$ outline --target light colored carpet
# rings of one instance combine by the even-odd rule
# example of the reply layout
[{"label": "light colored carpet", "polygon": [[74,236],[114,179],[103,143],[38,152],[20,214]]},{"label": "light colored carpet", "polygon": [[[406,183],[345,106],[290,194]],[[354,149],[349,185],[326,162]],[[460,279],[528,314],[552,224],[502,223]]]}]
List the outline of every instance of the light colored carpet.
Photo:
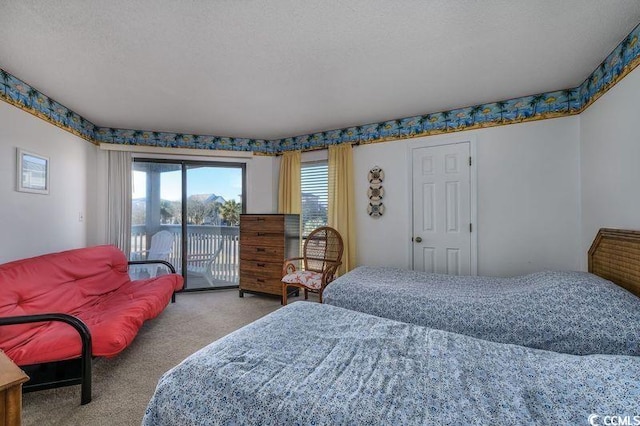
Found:
[{"label": "light colored carpet", "polygon": [[176,304],[170,304],[160,316],[146,323],[130,347],[113,359],[94,359],[93,374],[93,398],[91,403],[80,407],[80,386],[74,386],[24,394],[23,399],[23,425],[139,425],[149,400],[161,375],[192,353],[225,335],[279,308],[280,299],[246,294],[244,298],[238,298],[238,290],[216,290],[218,291],[178,294]]}]

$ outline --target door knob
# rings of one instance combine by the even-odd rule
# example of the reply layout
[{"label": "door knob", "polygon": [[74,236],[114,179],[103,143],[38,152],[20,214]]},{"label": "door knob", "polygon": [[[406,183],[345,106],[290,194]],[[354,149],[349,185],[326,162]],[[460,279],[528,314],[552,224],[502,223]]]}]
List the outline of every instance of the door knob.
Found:
[{"label": "door knob", "polygon": [[420,237],[416,237],[415,240],[415,242],[419,243],[422,242],[422,238]]}]

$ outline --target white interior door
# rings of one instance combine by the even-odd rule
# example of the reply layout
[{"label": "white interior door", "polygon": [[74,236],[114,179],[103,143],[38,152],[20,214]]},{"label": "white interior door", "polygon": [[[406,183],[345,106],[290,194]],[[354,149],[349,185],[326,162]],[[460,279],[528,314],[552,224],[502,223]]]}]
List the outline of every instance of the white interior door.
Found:
[{"label": "white interior door", "polygon": [[413,245],[413,266],[415,270],[453,275],[472,275],[472,234],[470,142],[461,142],[443,145],[415,148],[412,153],[413,203]]}]

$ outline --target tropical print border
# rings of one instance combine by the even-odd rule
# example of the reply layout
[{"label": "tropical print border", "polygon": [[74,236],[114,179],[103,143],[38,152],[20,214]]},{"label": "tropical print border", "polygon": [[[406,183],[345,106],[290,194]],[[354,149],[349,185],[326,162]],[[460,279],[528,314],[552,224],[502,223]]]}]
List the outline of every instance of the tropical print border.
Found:
[{"label": "tropical print border", "polygon": [[242,151],[250,151],[268,154],[273,153],[269,142],[265,140],[257,139],[222,137],[207,135],[199,135],[180,133],[161,132],[134,130],[107,128],[101,127],[95,130],[94,136],[94,140],[99,142],[128,145],[136,145],[175,148],[178,148]]},{"label": "tropical print border", "polygon": [[89,141],[93,141],[94,137],[95,125],[78,114],[21,80],[4,70],[0,68],[0,83],[2,86],[2,90],[0,94],[0,99],[74,134],[83,138]]},{"label": "tropical print border", "polygon": [[9,103],[93,143],[105,142],[115,144],[217,150],[246,151],[265,154],[276,154],[285,151],[323,149],[330,145],[345,143],[369,143],[395,140],[560,117],[578,114],[602,95],[640,64],[640,25],[638,25],[578,87],[422,115],[275,140],[239,138],[99,127],[6,71],[0,68],[1,99]]}]

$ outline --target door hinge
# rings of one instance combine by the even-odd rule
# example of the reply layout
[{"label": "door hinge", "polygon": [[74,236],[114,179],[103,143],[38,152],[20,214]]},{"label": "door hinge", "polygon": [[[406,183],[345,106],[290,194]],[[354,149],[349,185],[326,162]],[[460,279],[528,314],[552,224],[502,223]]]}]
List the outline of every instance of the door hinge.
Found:
[{"label": "door hinge", "polygon": [[469,230],[471,234],[473,232],[472,223],[469,224]]},{"label": "door hinge", "polygon": [[472,164],[472,158],[470,155],[469,160],[469,166],[473,165]]}]

